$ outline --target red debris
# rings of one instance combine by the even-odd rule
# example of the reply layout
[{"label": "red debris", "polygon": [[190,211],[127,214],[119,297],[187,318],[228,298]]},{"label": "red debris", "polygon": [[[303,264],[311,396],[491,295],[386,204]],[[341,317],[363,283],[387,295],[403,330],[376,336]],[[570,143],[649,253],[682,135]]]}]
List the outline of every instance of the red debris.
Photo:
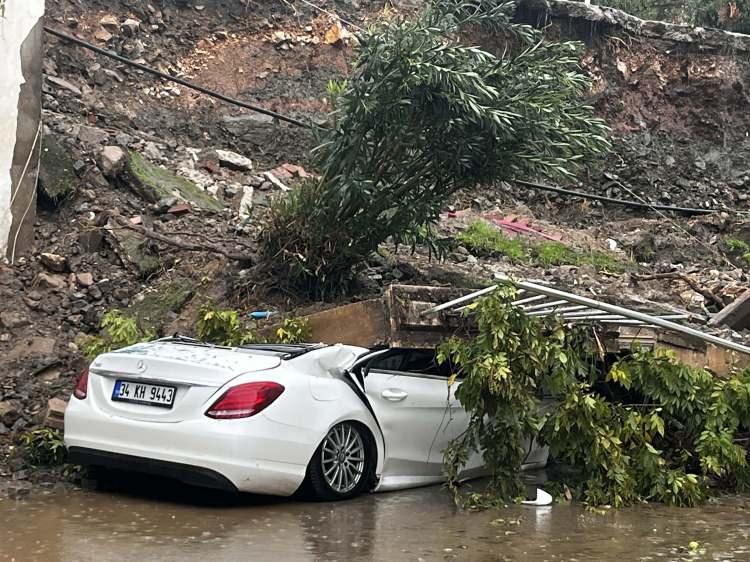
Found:
[{"label": "red debris", "polygon": [[218,160],[210,160],[202,160],[197,162],[197,166],[210,172],[213,174],[217,174],[220,173],[220,164]]},{"label": "red debris", "polygon": [[177,203],[168,209],[167,213],[175,215],[181,215],[186,214],[191,212],[191,208],[189,204],[185,203]]},{"label": "red debris", "polygon": [[312,176],[303,167],[289,163],[285,163],[270,171],[274,174],[273,175],[280,179],[291,179],[295,176],[301,178],[308,178]]},{"label": "red debris", "polygon": [[528,218],[511,215],[502,218],[498,213],[490,213],[483,215],[485,219],[507,232],[517,235],[535,236],[547,239],[553,241],[559,241],[563,238],[561,234],[550,235],[532,227]]}]

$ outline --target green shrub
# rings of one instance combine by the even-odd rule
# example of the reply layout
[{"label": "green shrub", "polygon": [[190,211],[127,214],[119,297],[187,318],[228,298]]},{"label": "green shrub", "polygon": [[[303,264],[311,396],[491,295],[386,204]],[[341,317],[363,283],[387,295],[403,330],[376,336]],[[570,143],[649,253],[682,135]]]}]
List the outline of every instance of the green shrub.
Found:
[{"label": "green shrub", "polygon": [[143,329],[139,327],[137,320],[133,317],[126,315],[121,310],[111,310],[105,314],[100,324],[101,330],[100,334],[95,336],[87,336],[79,340],[78,344],[86,358],[90,360],[101,354],[137,343],[154,339],[157,335],[152,329],[148,328]]},{"label": "green shrub", "polygon": [[197,338],[202,341],[229,346],[237,346],[254,342],[255,338],[251,332],[242,326],[237,310],[219,310],[208,304],[204,304],[200,309],[196,329]]},{"label": "green shrub", "polygon": [[733,254],[738,258],[750,265],[750,246],[742,240],[734,238],[727,238],[724,242],[727,251]]},{"label": "green shrub", "polygon": [[307,319],[290,317],[283,320],[281,324],[274,332],[272,337],[259,337],[250,330],[242,325],[238,311],[234,310],[218,310],[209,304],[204,304],[200,309],[196,332],[199,340],[221,345],[236,346],[253,343],[284,343],[288,344],[303,343],[308,342],[311,332]]},{"label": "green shrub", "polygon": [[311,329],[306,319],[302,318],[285,318],[280,326],[276,331],[276,341],[280,343],[295,344],[308,342],[311,336]]},{"label": "green shrub", "polygon": [[498,229],[494,227],[485,221],[478,220],[471,223],[468,228],[457,236],[458,241],[462,243],[468,248],[482,254],[486,255],[499,254],[505,256],[513,263],[523,263],[528,262],[530,258],[530,254],[525,247],[520,238],[510,238],[506,236]]},{"label": "green shrub", "polygon": [[64,463],[67,455],[64,444],[62,432],[58,430],[49,428],[40,428],[25,433],[20,436],[20,446],[22,447],[25,458],[30,465],[37,466],[45,466],[60,465]]}]

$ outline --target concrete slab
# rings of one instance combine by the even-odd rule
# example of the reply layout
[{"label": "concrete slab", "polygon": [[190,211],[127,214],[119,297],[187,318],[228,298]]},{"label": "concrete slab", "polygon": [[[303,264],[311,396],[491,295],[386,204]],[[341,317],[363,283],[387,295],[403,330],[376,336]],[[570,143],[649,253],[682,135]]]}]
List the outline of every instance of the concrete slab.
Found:
[{"label": "concrete slab", "polygon": [[750,329],[750,289],[731,304],[723,309],[710,320],[709,325],[716,326],[726,326],[736,330]]}]

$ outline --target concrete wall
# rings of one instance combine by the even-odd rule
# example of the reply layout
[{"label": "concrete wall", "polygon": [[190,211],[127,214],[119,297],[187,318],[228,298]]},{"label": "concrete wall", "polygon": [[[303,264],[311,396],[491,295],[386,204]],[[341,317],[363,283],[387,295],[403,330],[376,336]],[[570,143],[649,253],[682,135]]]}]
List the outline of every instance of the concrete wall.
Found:
[{"label": "concrete wall", "polygon": [[41,111],[42,55],[44,0],[0,0],[0,99],[0,257],[5,256],[12,260],[31,248],[33,241],[33,229],[36,201],[36,191],[35,187],[41,147]]}]

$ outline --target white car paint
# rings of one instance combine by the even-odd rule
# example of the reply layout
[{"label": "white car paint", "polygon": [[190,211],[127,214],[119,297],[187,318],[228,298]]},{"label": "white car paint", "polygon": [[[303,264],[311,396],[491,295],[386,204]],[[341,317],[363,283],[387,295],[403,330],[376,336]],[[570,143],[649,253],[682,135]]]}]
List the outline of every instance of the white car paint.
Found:
[{"label": "white car paint", "polygon": [[[468,417],[454,396],[456,385],[449,389],[445,378],[410,373],[370,370],[364,378],[364,388],[375,416],[352,387],[362,383],[347,371],[363,356],[368,357],[366,348],[340,345],[317,348],[290,360],[256,350],[235,349],[162,340],[130,347],[98,357],[91,365],[86,399],[71,398],[65,417],[65,445],[204,468],[225,476],[239,491],[290,496],[300,487],[313,454],[331,428],[342,421],[357,421],[369,429],[377,446],[376,492],[442,482],[442,452],[449,442],[466,428]],[[229,387],[253,381],[274,381],[286,389],[267,409],[247,419],[211,419],[204,414]],[[114,401],[110,398],[118,378],[177,386],[175,401],[172,409]],[[483,464],[478,454],[467,468],[481,471]]]}]

